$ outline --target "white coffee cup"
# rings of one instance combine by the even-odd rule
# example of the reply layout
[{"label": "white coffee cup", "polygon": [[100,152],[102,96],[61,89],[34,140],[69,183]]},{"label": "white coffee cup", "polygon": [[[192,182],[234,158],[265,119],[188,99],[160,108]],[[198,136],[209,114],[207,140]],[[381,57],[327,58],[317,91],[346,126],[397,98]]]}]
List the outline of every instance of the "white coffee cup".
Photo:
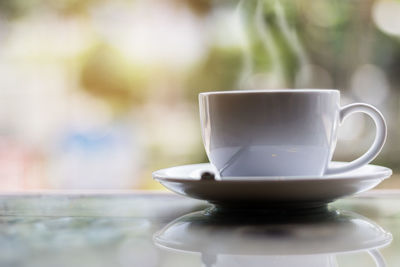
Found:
[{"label": "white coffee cup", "polygon": [[[208,158],[218,171],[220,176],[321,176],[325,174],[334,174],[353,170],[371,162],[379,153],[385,143],[387,130],[385,121],[381,113],[371,105],[358,103],[340,107],[340,94],[339,90],[321,89],[285,89],[283,90],[261,90],[206,92],[199,95],[200,116],[203,141]],[[376,126],[376,136],[372,145],[366,153],[357,159],[343,166],[334,168],[329,166],[336,145],[338,129],[341,122],[349,115],[358,112],[365,113],[372,118]]]}]

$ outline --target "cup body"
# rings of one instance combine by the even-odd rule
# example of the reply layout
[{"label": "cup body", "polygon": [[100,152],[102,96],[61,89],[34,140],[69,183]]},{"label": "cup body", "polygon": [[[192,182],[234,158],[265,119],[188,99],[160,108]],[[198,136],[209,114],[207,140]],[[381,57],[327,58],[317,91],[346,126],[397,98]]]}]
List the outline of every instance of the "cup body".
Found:
[{"label": "cup body", "polygon": [[282,90],[229,91],[201,93],[199,97],[200,115],[203,142],[210,162],[217,168],[221,177],[226,176],[286,176],[323,175],[331,159],[336,144],[340,113],[340,92],[336,90],[318,90],[314,89],[294,90]]}]

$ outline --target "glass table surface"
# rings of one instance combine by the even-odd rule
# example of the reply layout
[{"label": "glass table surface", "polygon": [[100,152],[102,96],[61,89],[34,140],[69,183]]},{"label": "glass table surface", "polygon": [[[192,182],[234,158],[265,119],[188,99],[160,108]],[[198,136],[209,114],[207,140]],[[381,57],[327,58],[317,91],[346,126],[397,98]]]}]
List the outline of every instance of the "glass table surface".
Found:
[{"label": "glass table surface", "polygon": [[324,208],[304,211],[298,210],[239,210],[235,211],[219,209],[203,202],[164,192],[50,192],[6,193],[0,194],[0,266],[141,266],[355,266],[400,266],[400,191],[390,190],[374,190],[355,197],[339,200]]}]

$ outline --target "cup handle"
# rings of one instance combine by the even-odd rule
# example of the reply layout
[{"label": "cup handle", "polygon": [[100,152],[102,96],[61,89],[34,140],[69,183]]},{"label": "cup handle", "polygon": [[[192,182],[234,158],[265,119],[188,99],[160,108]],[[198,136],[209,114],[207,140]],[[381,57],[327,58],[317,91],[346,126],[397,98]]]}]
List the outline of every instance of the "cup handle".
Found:
[{"label": "cup handle", "polygon": [[374,107],[370,105],[361,103],[357,103],[353,104],[347,105],[341,108],[339,117],[340,125],[345,118],[351,114],[359,112],[364,113],[370,116],[373,120],[375,124],[376,128],[376,134],[375,139],[372,145],[365,154],[364,154],[357,159],[351,162],[339,167],[327,167],[325,174],[335,174],[350,171],[360,167],[370,162],[378,155],[382,148],[385,142],[387,134],[387,128],[383,114]]}]

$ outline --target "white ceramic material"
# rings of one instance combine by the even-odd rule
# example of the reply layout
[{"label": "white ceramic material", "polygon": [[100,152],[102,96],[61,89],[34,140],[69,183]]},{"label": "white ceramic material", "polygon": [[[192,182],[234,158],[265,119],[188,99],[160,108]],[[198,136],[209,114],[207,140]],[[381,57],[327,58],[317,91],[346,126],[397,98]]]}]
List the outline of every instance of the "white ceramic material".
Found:
[{"label": "white ceramic material", "polygon": [[[212,203],[225,206],[247,206],[290,205],[301,207],[319,205],[330,202],[342,197],[348,196],[371,189],[390,176],[392,172],[389,168],[373,165],[365,165],[353,171],[334,175],[312,176],[240,177],[226,177],[214,179],[200,179],[201,173],[208,171],[213,172],[214,168],[212,165],[208,164],[199,164],[187,165],[160,170],[153,173],[153,177],[167,188],[176,193],[197,199],[206,200]],[[332,162],[333,167],[340,168],[347,165],[349,163],[337,162]]]},{"label": "white ceramic material", "polygon": [[301,216],[289,219],[282,219],[277,222],[269,221],[267,217],[243,217],[237,220],[231,220],[227,218],[210,216],[203,212],[195,212],[176,219],[153,236],[155,244],[165,249],[180,253],[200,253],[204,266],[228,267],[237,266],[332,266],[338,266],[336,256],[343,253],[368,252],[374,259],[376,265],[381,267],[385,266],[384,260],[377,249],[388,245],[392,240],[392,235],[374,222],[358,214],[347,211],[336,211],[335,215],[327,215],[318,219],[305,219]]},{"label": "white ceramic material", "polygon": [[[358,103],[340,107],[340,92],[336,90],[318,90],[314,89],[294,90],[283,90],[228,91],[200,93],[199,98],[200,114],[203,142],[210,161],[218,170],[221,176],[288,176],[309,175],[320,176],[324,174],[340,173],[358,168],[370,162],[378,155],[386,139],[386,125],[382,114],[375,108],[369,105]],[[329,166],[336,143],[339,124],[349,115],[358,112],[365,113],[372,118],[376,126],[376,138],[369,150],[362,156],[346,165],[335,167]]]}]

